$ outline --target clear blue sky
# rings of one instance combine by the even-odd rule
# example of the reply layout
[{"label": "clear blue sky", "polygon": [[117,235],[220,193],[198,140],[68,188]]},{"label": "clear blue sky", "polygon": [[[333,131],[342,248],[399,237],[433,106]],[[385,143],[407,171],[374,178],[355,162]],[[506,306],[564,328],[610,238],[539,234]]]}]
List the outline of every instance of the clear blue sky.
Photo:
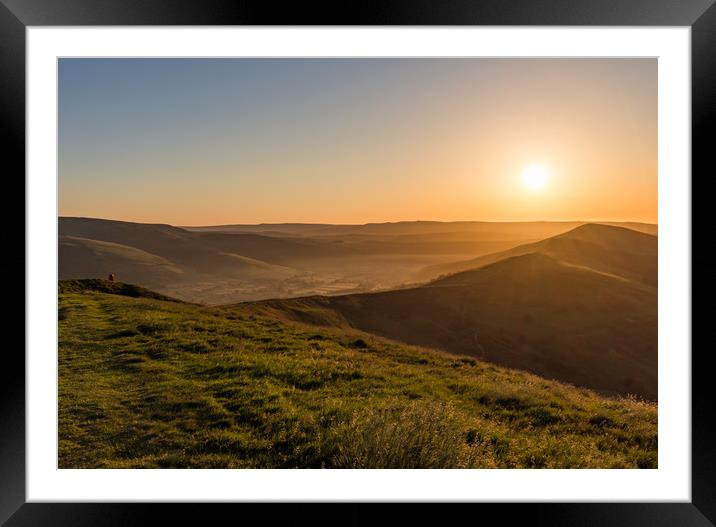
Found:
[{"label": "clear blue sky", "polygon": [[[59,152],[60,214],[179,224],[298,222],[355,223],[420,219],[447,220],[595,219],[656,221],[656,60],[361,59],[59,59]],[[548,167],[552,178],[542,193],[531,193],[519,185],[519,172],[534,163]]]}]

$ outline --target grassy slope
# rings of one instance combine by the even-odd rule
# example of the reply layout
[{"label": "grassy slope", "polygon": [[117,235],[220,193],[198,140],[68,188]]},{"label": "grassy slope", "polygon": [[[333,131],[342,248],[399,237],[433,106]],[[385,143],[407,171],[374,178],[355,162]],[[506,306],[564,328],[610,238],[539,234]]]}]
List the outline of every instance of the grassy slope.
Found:
[{"label": "grassy slope", "polygon": [[[95,292],[138,298],[148,298],[172,302],[181,302],[178,300],[155,292],[140,286],[119,282],[115,282],[102,279],[78,279],[76,280],[62,280],[59,284],[59,294],[68,293]],[[61,321],[63,316],[62,304],[60,305],[59,316]]]},{"label": "grassy slope", "polygon": [[374,334],[412,344],[442,349],[449,352],[467,355],[499,365],[527,370],[542,376],[576,384],[609,393],[634,394],[654,400],[657,396],[657,300],[655,288],[567,264],[540,254],[527,254],[506,259],[477,270],[460,273],[426,286],[374,293],[260,301],[237,306],[247,312],[324,326],[356,328]]},{"label": "grassy slope", "polygon": [[142,292],[135,298],[101,292],[101,282],[86,290],[80,281],[60,287],[59,354],[59,467],[604,467],[655,467],[657,462],[657,406],[629,399],[606,399],[593,393],[512,370],[490,366],[470,358],[453,356],[344,330],[315,328],[247,314],[231,308],[211,308],[144,297]]}]

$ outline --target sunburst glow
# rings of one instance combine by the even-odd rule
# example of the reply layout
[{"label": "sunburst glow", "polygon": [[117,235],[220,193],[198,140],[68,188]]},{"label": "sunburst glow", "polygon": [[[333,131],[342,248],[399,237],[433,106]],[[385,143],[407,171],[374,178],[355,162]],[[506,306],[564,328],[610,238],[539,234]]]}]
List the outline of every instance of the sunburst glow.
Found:
[{"label": "sunburst glow", "polygon": [[549,179],[549,171],[544,166],[538,165],[530,165],[523,170],[521,174],[521,181],[529,190],[539,190],[545,187]]}]

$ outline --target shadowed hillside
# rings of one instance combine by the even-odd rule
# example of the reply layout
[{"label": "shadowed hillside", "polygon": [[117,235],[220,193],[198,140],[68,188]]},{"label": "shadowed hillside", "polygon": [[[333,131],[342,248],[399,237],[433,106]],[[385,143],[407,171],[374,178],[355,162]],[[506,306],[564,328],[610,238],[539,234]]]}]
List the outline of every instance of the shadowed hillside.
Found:
[{"label": "shadowed hillside", "polygon": [[59,240],[59,273],[61,279],[106,278],[111,271],[124,281],[138,284],[184,300],[219,304],[256,299],[370,291],[400,286],[414,281],[412,274],[428,265],[453,261],[503,250],[535,239],[536,232],[565,230],[564,224],[490,224],[419,222],[357,226],[303,225],[250,226],[243,230],[201,229],[188,230],[163,224],[145,224],[100,219],[63,217],[58,220]]},{"label": "shadowed hillside", "polygon": [[595,270],[620,276],[656,286],[658,278],[658,237],[621,227],[598,224],[585,224],[570,231],[544,240],[473,259],[429,267],[420,272],[420,276],[426,279],[436,276],[450,274],[481,267],[514,256],[535,253],[551,256],[561,261]]},{"label": "shadowed hillside", "polygon": [[[104,278],[114,272],[120,280],[138,284],[187,301],[222,304],[271,298],[288,298],[319,294],[327,295],[377,291],[421,283],[436,277],[441,272],[424,270],[492,254],[562,233],[583,224],[579,222],[443,222],[421,221],[357,225],[281,224],[181,228],[163,224],[146,224],[88,218],[61,217],[58,222],[59,238],[59,274],[61,279]],[[655,230],[657,226],[644,224],[624,224],[638,229]]]},{"label": "shadowed hillside", "polygon": [[[586,225],[568,233],[522,248],[513,256],[510,251],[483,259],[484,267],[449,276],[424,286],[377,293],[266,301],[242,306],[249,312],[265,313],[311,324],[356,328],[400,341],[472,356],[499,364],[531,371],[543,376],[577,384],[610,393],[632,393],[652,399],[657,398],[657,291],[655,286],[656,258],[656,238],[617,227]],[[567,260],[557,260],[556,254],[564,255]]]},{"label": "shadowed hillside", "polygon": [[168,259],[147,252],[133,247],[116,243],[73,236],[61,236],[59,238],[59,261],[60,277],[64,279],[98,277],[106,278],[110,272],[114,272],[128,281],[135,283],[141,283],[148,287],[161,288],[163,284],[181,281],[184,273],[182,269]]},{"label": "shadowed hillside", "polygon": [[350,249],[334,244],[309,240],[293,240],[253,234],[196,233],[168,225],[144,224],[84,218],[59,218],[59,274],[61,279],[92,278],[106,278],[111,271],[122,281],[136,283],[185,300],[219,303],[275,296],[293,296],[321,290],[314,285],[316,281],[311,272],[301,268],[309,258],[332,258],[351,255]]},{"label": "shadowed hillside", "polygon": [[59,235],[80,237],[130,246],[170,260],[200,272],[223,272],[240,267],[231,255],[237,255],[267,263],[282,265],[308,258],[351,255],[350,249],[333,244],[300,239],[286,239],[256,234],[236,233],[236,234],[192,232],[168,225],[135,223],[83,218],[59,218]]},{"label": "shadowed hillside", "polygon": [[58,371],[59,468],[640,468],[657,468],[657,407],[653,404],[625,398],[609,398],[522,372],[497,367],[469,357],[452,355],[390,341],[348,328],[317,328],[250,313],[234,307],[208,307],[161,300],[161,296],[132,285],[97,280],[60,282]]}]

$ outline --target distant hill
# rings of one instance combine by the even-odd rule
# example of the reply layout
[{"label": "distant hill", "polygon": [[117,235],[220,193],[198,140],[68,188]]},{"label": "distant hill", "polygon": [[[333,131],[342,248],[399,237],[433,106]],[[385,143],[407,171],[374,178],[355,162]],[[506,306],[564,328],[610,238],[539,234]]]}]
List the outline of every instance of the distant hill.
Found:
[{"label": "distant hill", "polygon": [[301,259],[351,255],[350,250],[335,244],[321,243],[310,240],[299,240],[279,238],[257,234],[237,234],[192,232],[168,225],[154,224],[146,224],[85,218],[59,218],[59,235],[71,236],[104,241],[130,246],[171,260],[201,272],[224,272],[237,269],[236,261],[230,256],[233,254],[277,265],[286,265]]},{"label": "distant hill", "polygon": [[60,235],[59,240],[59,260],[60,278],[65,279],[95,277],[106,278],[110,272],[115,273],[124,280],[135,283],[142,283],[148,287],[160,287],[164,284],[183,279],[184,270],[168,259],[147,252],[137,248],[116,243],[79,237]]},{"label": "distant hill", "polygon": [[[186,300],[216,304],[275,297],[291,297],[338,292],[367,291],[399,286],[414,281],[412,274],[425,265],[481,255],[510,248],[533,239],[512,229],[512,233],[459,231],[449,233],[393,234],[391,225],[370,227],[377,233],[365,232],[331,232],[331,226],[294,224],[275,226],[288,232],[273,231],[273,226],[256,226],[248,231],[189,230],[164,224],[148,224],[89,218],[60,217],[58,221],[59,241],[59,275],[61,279],[90,278],[106,278],[111,271],[119,280],[134,283]],[[418,222],[420,228],[398,226],[398,232],[420,230],[423,222]],[[316,236],[306,235],[310,230],[316,230]]]},{"label": "distant hill", "polygon": [[299,289],[307,271],[290,266],[308,258],[341,256],[351,253],[346,248],[328,243],[318,243],[311,240],[289,240],[254,234],[197,233],[168,225],[136,223],[86,218],[59,218],[59,275],[61,279],[88,278],[106,278],[110,272],[115,273],[119,280],[135,283],[187,300],[218,302],[285,294],[293,286]]},{"label": "distant hill", "polygon": [[443,273],[434,266],[469,260],[504,251],[562,233],[582,224],[578,222],[406,222],[359,225],[286,224],[197,228],[182,228],[164,224],[146,224],[89,218],[61,217],[58,221],[59,241],[59,275],[61,279],[106,278],[111,271],[119,280],[138,284],[182,300],[219,304],[274,298],[288,298],[319,294],[335,294],[384,290],[425,282]]},{"label": "distant hill", "polygon": [[[539,239],[549,237],[572,229],[589,222],[580,221],[554,222],[500,222],[466,221],[445,222],[433,221],[403,221],[395,222],[356,224],[346,224],[284,223],[251,225],[241,224],[210,226],[188,226],[183,229],[198,232],[236,232],[302,236],[338,236],[353,235],[378,236],[432,235],[449,233],[474,234],[488,233],[501,239],[524,239],[528,238]],[[658,227],[654,224],[631,222],[603,222],[606,224],[620,226],[646,233],[656,235]]]},{"label": "distant hill", "polygon": [[[161,296],[136,286],[97,280],[60,282],[58,334],[58,464],[60,468],[638,468],[658,468],[657,406],[651,403],[625,398],[608,398],[589,391],[477,360],[391,341],[349,328],[320,328],[286,322],[275,316],[247,313],[240,307],[209,307],[161,300]],[[612,350],[605,349],[602,357],[607,363]],[[550,266],[548,260],[529,265]]]},{"label": "distant hill", "polygon": [[563,262],[585,267],[597,271],[613,274],[655,286],[658,280],[658,237],[622,227],[600,224],[586,224],[565,233],[537,242],[518,246],[508,250],[487,255],[472,259],[428,267],[421,272],[420,276],[425,279],[442,275],[447,275],[478,268],[514,256],[536,253],[551,256]]},{"label": "distant hill", "polygon": [[498,364],[534,372],[542,376],[593,388],[607,393],[636,394],[651,399],[657,398],[657,332],[656,237],[622,228],[600,225],[586,225],[547,240],[481,259],[482,268],[452,275],[423,286],[376,293],[264,301],[243,305],[244,310],[312,324],[358,329],[404,342],[472,356]]}]

